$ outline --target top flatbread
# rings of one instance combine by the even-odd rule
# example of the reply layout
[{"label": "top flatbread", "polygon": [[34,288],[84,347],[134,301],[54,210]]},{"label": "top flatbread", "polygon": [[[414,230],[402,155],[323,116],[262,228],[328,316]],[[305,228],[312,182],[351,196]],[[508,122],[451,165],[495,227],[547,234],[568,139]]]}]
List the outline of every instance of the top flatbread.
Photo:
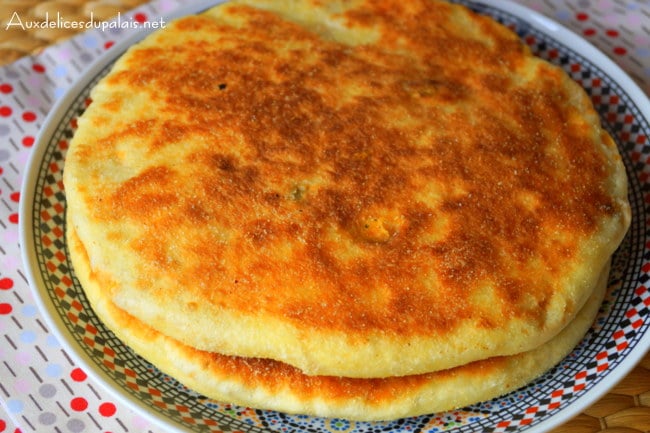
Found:
[{"label": "top flatbread", "polygon": [[434,371],[489,357],[518,353],[535,348],[557,334],[580,310],[629,225],[625,172],[615,146],[581,88],[559,69],[533,57],[510,30],[461,6],[425,0],[320,2],[306,0],[285,2],[233,1],[200,15],[179,19],[130,49],[92,92],[92,100],[71,143],[64,173],[69,219],[89,257],[90,267],[105,273],[117,284],[106,288],[114,305],[156,330],[191,347],[230,355],[270,358],[294,365],[308,374],[379,377]]}]

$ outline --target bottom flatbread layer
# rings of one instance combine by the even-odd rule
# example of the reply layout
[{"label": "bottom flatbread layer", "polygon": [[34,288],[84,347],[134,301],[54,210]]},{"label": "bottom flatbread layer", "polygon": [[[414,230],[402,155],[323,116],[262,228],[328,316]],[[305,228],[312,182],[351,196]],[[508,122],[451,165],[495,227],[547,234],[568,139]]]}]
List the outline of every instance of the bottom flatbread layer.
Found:
[{"label": "bottom flatbread layer", "polygon": [[388,420],[449,410],[497,397],[525,385],[556,364],[571,351],[589,329],[597,313],[606,289],[609,265],[601,273],[599,282],[588,301],[573,321],[553,339],[533,350],[515,355],[492,358],[437,372],[410,376],[370,379],[304,375],[299,369],[280,362],[266,359],[236,357],[201,351],[185,345],[153,329],[114,305],[105,294],[111,282],[91,269],[84,247],[73,230],[68,230],[68,245],[75,272],[97,316],[127,345],[163,372],[175,378],[188,387],[210,398],[239,405],[285,412],[357,420]]}]

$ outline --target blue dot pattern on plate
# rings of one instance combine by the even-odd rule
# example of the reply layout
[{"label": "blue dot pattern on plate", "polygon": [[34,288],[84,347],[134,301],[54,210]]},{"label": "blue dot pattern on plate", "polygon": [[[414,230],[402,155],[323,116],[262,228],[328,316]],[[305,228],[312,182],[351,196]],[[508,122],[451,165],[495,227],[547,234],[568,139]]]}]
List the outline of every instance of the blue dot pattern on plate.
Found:
[{"label": "blue dot pattern on plate", "polygon": [[15,414],[20,413],[22,412],[24,408],[24,404],[21,400],[15,399],[11,399],[6,402],[6,404],[7,408],[10,413]]},{"label": "blue dot pattern on plate", "polygon": [[46,342],[49,347],[60,347],[60,343],[58,339],[52,335],[48,335],[46,339]]},{"label": "blue dot pattern on plate", "polygon": [[31,330],[24,330],[20,335],[20,340],[22,343],[31,344],[35,342],[37,338],[37,336],[35,332]]},{"label": "blue dot pattern on plate", "polygon": [[69,72],[65,65],[61,64],[60,64],[55,67],[53,72],[55,77],[60,78],[67,76]]},{"label": "blue dot pattern on plate", "polygon": [[37,314],[38,310],[34,305],[24,305],[22,309],[22,314],[26,317],[33,317]]},{"label": "blue dot pattern on plate", "polygon": [[62,369],[61,365],[53,363],[47,365],[45,370],[47,375],[51,377],[59,377],[62,373],[63,369]]},{"label": "blue dot pattern on plate", "polygon": [[66,88],[60,87],[58,87],[54,89],[54,98],[58,100],[59,99],[63,97],[68,89]]},{"label": "blue dot pattern on plate", "polygon": [[640,57],[649,57],[650,55],[650,48],[646,47],[640,47],[635,50],[636,55]]},{"label": "blue dot pattern on plate", "polygon": [[572,14],[569,10],[568,10],[563,9],[556,12],[555,17],[558,21],[567,21],[571,18]]},{"label": "blue dot pattern on plate", "polygon": [[82,42],[85,47],[88,48],[92,49],[98,47],[99,43],[96,38],[91,35],[88,35],[83,37]]}]

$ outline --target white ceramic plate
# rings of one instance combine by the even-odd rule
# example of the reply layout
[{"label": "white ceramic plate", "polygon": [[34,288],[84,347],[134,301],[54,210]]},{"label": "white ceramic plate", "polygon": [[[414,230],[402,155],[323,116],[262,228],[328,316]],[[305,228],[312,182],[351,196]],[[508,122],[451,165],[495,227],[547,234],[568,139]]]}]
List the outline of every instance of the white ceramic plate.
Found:
[{"label": "white ceramic plate", "polygon": [[[90,90],[126,48],[144,36],[139,34],[115,47],[90,68],[53,109],[34,148],[23,187],[20,214],[23,257],[31,287],[48,324],[68,351],[85,370],[119,399],[167,430],[212,431],[352,432],[473,432],[546,431],[568,420],[593,403],[634,367],[650,345],[650,288],[650,237],[648,231],[650,204],[650,166],[646,161],[650,156],[650,104],[647,98],[625,73],[596,49],[579,37],[548,19],[517,4],[493,0],[488,4],[458,0],[480,12],[492,16],[515,30],[537,55],[563,67],[590,94],[606,128],[617,142],[628,170],[633,217],[631,229],[615,257],[608,293],[596,321],[583,340],[563,362],[526,387],[499,398],[454,411],[388,422],[375,423],[297,416],[239,407],[213,401],[189,390],[133,353],[102,325],[91,309],[72,271],[65,242],[65,199],[61,178],[68,141],[74,133],[76,117],[83,112]],[[202,10],[216,1],[201,1],[175,13],[179,16]]]}]

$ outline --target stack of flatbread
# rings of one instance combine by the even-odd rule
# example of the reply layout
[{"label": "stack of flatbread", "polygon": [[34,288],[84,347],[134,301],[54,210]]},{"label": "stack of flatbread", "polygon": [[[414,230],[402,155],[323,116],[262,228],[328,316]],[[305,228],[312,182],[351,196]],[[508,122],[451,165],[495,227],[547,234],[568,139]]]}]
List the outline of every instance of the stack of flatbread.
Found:
[{"label": "stack of flatbread", "polygon": [[365,420],[384,420],[457,408],[504,394],[529,382],[560,361],[581,340],[596,315],[606,287],[610,260],[630,222],[625,170],[615,146],[583,90],[560,69],[534,57],[511,30],[464,7],[434,0],[298,0],[290,1],[244,0],[225,3],[201,14],[176,20],[128,50],[91,93],[92,103],[80,119],[67,156],[64,177],[67,199],[67,237],[75,272],[98,316],[130,347],[165,372],[204,395],[227,402],[287,412]]}]

